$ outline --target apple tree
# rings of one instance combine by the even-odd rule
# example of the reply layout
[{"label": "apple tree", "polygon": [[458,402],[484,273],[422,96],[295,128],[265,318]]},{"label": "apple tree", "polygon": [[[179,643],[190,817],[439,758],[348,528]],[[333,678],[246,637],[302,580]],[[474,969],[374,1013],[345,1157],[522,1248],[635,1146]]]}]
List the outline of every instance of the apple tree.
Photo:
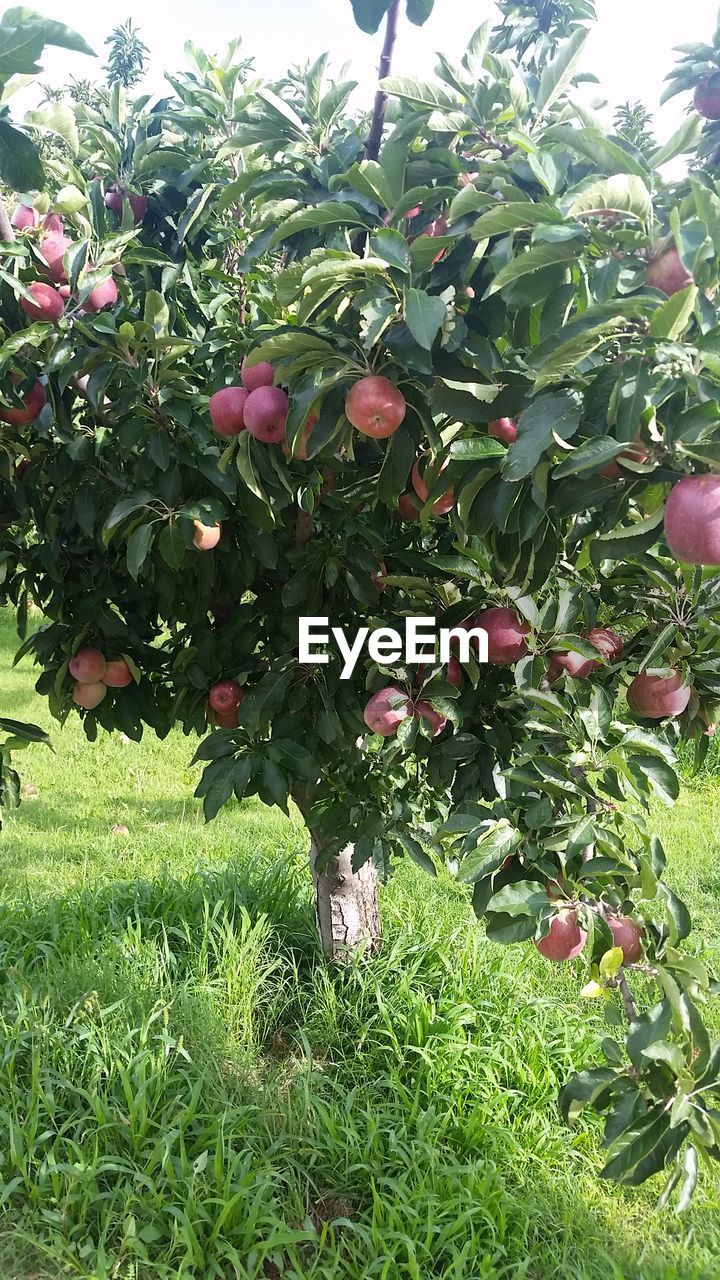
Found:
[{"label": "apple tree", "polygon": [[[168,98],[129,102],[121,87],[73,109],[76,145],[14,183],[18,204],[2,250],[2,507],[5,590],[24,631],[27,599],[41,608],[46,623],[22,641],[42,669],[36,685],[58,719],[79,713],[91,741],[99,730],[197,735],[205,816],[251,794],[285,809],[292,798],[307,824],[320,938],[330,957],[379,944],[378,877],[407,855],[433,876],[440,860],[455,870],[492,940],[535,946],[550,964],[582,956],[581,993],[605,1012],[604,1062],[572,1077],[561,1092],[561,1111],[571,1121],[586,1104],[605,1116],[606,1176],[634,1185],[663,1169],[683,1208],[695,1185],[699,1160],[720,1157],[720,1044],[711,1040],[703,1013],[718,985],[692,947],[688,910],[664,879],[665,851],[647,822],[649,805],[677,798],[676,748],[691,739],[701,761],[720,715],[720,327],[717,307],[720,201],[704,120],[696,111],[665,146],[652,150],[611,132],[577,92],[590,3],[533,5],[504,4],[501,27],[480,26],[458,66],[441,55],[434,82],[392,77],[390,61],[400,23],[427,19],[431,3],[353,0],[363,30],[385,26],[380,86],[371,118],[350,113],[353,84],[331,79],[326,56],[270,85],[255,79],[251,64],[189,48],[191,71],[171,77]],[[481,625],[490,659],[405,666],[378,633],[430,615],[442,627]],[[310,616],[375,637],[347,680],[332,646],[327,664],[300,662],[299,619]],[[687,153],[689,177],[664,182],[663,165]]]}]

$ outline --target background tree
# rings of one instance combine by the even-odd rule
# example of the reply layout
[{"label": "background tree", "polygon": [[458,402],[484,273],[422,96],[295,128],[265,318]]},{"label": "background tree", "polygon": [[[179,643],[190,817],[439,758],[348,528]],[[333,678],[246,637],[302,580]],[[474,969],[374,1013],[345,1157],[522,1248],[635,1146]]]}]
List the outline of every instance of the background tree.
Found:
[{"label": "background tree", "polygon": [[[367,158],[368,119],[348,117],[349,85],[329,80],[325,58],[273,85],[253,81],[248,64],[213,60],[191,47],[191,73],[170,79],[174,97],[131,105],[117,84],[105,109],[77,105],[78,155],[54,167],[44,191],[19,208],[2,278],[4,430],[1,496],[8,599],[36,601],[47,622],[22,643],[42,667],[37,686],[59,719],[82,707],[85,729],[199,733],[205,815],[251,793],[283,807],[294,797],[308,826],[321,938],[330,956],[379,939],[375,875],[408,854],[433,874],[437,857],[455,864],[491,937],[508,944],[532,940],[547,960],[586,959],[583,993],[606,1005],[605,1063],[568,1081],[561,1104],[569,1120],[587,1103],[606,1114],[607,1176],[636,1184],[669,1165],[667,1192],[693,1193],[699,1159],[720,1155],[717,1097],[720,1054],[702,1015],[716,985],[699,958],[682,950],[688,911],[663,882],[664,851],[645,823],[649,802],[677,796],[674,747],[688,736],[702,755],[720,703],[718,460],[720,456],[716,290],[720,236],[714,171],[698,164],[683,183],[665,186],[657,169],[697,144],[700,117],[648,156],[573,100],[590,6],[563,5],[537,30],[479,27],[458,67],[440,57],[437,83],[386,77],[387,125],[377,159]],[[490,637],[490,662],[410,670],[388,653],[362,660],[348,681],[336,656],[324,667],[298,664],[298,617],[321,614],[352,631],[366,617],[374,630],[430,613],[445,627],[479,617]],[[358,4],[360,24],[396,21],[398,6]],[[430,8],[408,0],[407,15],[419,22]]]}]

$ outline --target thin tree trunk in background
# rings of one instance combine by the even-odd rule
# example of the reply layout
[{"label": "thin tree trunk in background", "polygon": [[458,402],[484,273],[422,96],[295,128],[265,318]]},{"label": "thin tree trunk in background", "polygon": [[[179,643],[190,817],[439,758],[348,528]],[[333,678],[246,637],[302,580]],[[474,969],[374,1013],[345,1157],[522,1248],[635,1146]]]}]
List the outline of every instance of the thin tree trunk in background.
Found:
[{"label": "thin tree trunk in background", "polygon": [[377,871],[372,861],[368,861],[356,873],[352,868],[353,845],[348,845],[319,872],[316,867],[319,850],[315,838],[311,836],[310,860],[315,890],[316,921],[323,950],[328,958],[337,961],[346,960],[361,947],[368,955],[378,950],[381,934]]},{"label": "thin tree trunk in background", "polygon": [[[365,145],[365,159],[377,160],[381,145],[387,100],[387,95],[379,88],[375,100],[371,125]],[[380,81],[389,75],[391,70],[393,49],[396,39],[400,0],[393,0],[387,13],[384,41],[378,71],[378,77]]]}]

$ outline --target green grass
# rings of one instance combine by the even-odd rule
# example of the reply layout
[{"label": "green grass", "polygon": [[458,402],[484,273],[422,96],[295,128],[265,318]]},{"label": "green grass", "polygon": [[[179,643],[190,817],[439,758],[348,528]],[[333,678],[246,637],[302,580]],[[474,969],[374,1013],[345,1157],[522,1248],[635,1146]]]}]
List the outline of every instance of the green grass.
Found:
[{"label": "green grass", "polygon": [[[282,1277],[295,1280],[717,1280],[720,1251],[720,1180],[706,1176],[696,1204],[684,1218],[654,1210],[657,1184],[635,1193],[598,1182],[597,1128],[590,1122],[569,1132],[556,1117],[555,1093],[568,1072],[592,1060],[600,1031],[596,1008],[578,1000],[580,968],[551,968],[527,949],[489,945],[473,920],[464,893],[447,877],[432,886],[414,866],[403,866],[383,892],[385,943],[379,960],[330,971],[315,948],[303,827],[253,802],[227,809],[207,828],[192,797],[191,743],[179,736],[132,745],[115,735],[90,746],[74,720],[53,734],[56,755],[35,747],[21,759],[24,779],[37,789],[0,836],[0,1276],[37,1280],[69,1276],[132,1280]],[[720,959],[720,795],[710,781],[685,793],[676,812],[657,815],[672,858],[671,874],[689,901],[698,925],[694,943],[709,959]],[[0,711],[50,725],[27,668],[10,669],[15,637],[7,619],[1,631]]]}]

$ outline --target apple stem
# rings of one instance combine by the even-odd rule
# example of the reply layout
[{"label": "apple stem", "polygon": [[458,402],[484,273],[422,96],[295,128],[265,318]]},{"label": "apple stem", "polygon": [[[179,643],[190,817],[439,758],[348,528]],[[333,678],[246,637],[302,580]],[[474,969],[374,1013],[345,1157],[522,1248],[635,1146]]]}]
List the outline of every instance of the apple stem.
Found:
[{"label": "apple stem", "polygon": [[5,243],[10,243],[14,242],[16,238],[4,200],[0,196],[0,240]]},{"label": "apple stem", "polygon": [[[365,145],[365,159],[376,161],[380,151],[387,101],[387,94],[378,88],[375,99],[371,125]],[[393,0],[387,13],[384,41],[378,69],[378,79],[382,80],[390,74],[394,46],[397,33],[400,0]]]}]

